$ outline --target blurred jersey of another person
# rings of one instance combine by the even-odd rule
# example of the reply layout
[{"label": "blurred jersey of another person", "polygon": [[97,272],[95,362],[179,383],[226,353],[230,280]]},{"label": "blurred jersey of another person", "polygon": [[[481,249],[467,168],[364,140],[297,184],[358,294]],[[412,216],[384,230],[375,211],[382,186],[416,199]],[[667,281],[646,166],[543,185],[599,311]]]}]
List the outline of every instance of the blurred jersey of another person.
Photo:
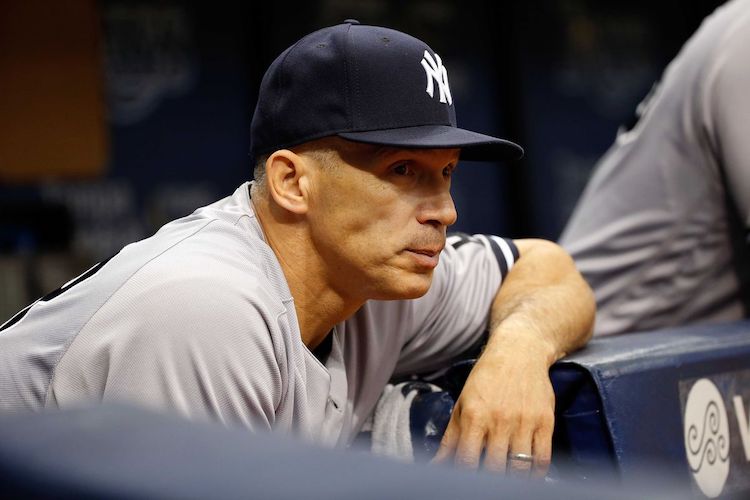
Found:
[{"label": "blurred jersey of another person", "polygon": [[692,323],[731,321],[747,316],[748,255],[746,237],[750,216],[750,61],[747,51],[750,44],[750,0],[732,0],[709,15],[667,68],[660,81],[637,109],[635,125],[621,129],[614,145],[599,162],[559,241],[572,254],[581,272],[595,291],[598,307],[595,335],[604,335],[649,330]]}]

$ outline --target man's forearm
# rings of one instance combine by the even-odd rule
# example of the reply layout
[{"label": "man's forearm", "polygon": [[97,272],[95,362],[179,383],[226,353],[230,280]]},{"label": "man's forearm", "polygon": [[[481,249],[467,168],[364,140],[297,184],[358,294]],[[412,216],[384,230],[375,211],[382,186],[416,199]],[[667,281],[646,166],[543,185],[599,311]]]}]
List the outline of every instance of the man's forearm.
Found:
[{"label": "man's forearm", "polygon": [[543,240],[526,239],[515,241],[521,255],[494,300],[491,312],[491,335],[485,350],[488,354],[496,349],[506,349],[511,345],[524,350],[531,349],[549,365],[567,354],[583,346],[590,339],[593,329],[595,310],[595,302],[592,292],[577,270],[573,261],[557,244]]}]

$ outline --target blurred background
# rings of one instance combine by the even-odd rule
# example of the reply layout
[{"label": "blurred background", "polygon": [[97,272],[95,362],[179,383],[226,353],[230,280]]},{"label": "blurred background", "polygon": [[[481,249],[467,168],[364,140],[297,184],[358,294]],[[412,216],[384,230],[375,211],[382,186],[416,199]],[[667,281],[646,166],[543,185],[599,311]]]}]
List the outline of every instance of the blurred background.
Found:
[{"label": "blurred background", "polygon": [[164,223],[225,196],[252,176],[248,135],[259,83],[267,66],[284,49],[307,32],[348,19],[400,29],[424,40],[444,58],[460,126],[516,140],[526,148],[526,158],[514,164],[466,163],[456,172],[453,191],[459,215],[455,230],[557,239],[594,165],[681,46],[720,1],[567,0],[491,1],[465,0],[325,0],[261,2],[189,1],[0,0],[0,322],[128,243],[149,236]]}]

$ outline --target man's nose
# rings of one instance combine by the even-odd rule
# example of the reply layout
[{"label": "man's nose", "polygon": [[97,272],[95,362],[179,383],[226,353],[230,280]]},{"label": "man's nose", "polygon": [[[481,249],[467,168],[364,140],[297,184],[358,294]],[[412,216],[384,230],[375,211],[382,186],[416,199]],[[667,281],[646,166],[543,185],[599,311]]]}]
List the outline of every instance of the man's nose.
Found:
[{"label": "man's nose", "polygon": [[453,200],[450,191],[446,191],[432,196],[421,206],[418,217],[420,223],[446,227],[455,223],[457,219],[457,214]]}]

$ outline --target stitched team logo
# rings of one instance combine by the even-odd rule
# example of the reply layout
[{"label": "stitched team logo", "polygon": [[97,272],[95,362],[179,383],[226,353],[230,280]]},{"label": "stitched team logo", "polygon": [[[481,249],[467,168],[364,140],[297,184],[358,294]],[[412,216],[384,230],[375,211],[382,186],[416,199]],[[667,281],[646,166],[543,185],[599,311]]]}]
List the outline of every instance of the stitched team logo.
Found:
[{"label": "stitched team logo", "polygon": [[697,381],[690,390],[686,401],[684,417],[684,432],[685,446],[688,462],[694,478],[701,491],[708,497],[715,498],[722,492],[729,472],[729,431],[727,415],[722,396],[718,389],[710,380],[704,378]]},{"label": "stitched team logo", "polygon": [[452,105],[452,97],[450,91],[448,80],[447,71],[443,65],[441,59],[437,53],[433,57],[426,49],[421,64],[425,70],[427,78],[427,83],[426,92],[430,97],[434,97],[434,83],[436,83],[439,91],[439,98],[440,102]]}]

